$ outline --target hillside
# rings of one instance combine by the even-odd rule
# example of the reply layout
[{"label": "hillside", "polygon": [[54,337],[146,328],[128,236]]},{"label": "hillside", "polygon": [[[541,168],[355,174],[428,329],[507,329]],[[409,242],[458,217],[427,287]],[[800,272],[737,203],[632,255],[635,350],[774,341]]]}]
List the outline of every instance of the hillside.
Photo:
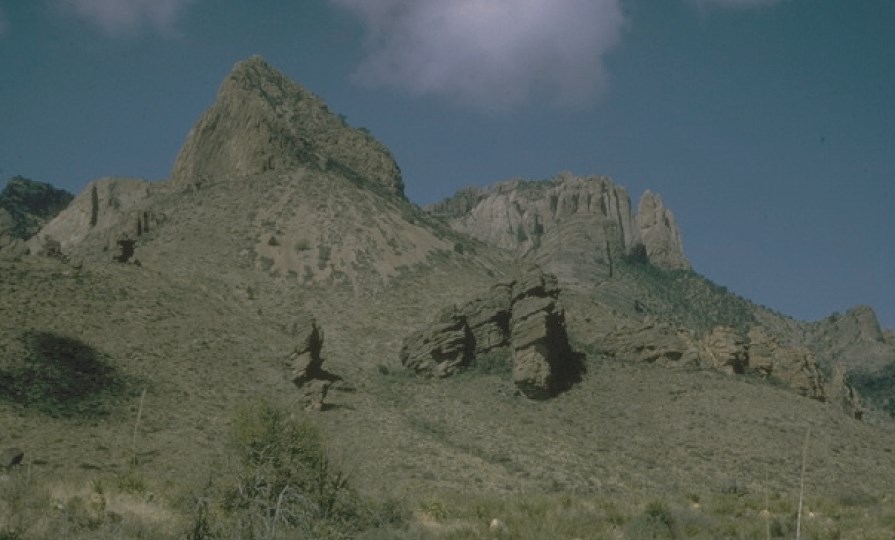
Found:
[{"label": "hillside", "polygon": [[54,188],[49,184],[35,181],[19,176],[7,180],[6,185],[0,194],[0,248],[20,249],[19,242],[30,237],[39,231],[42,226],[66,207],[75,196],[65,191]]},{"label": "hillside", "polygon": [[[656,194],[645,193],[635,213],[626,191],[606,177],[559,176],[542,182],[516,181],[462,193],[424,211],[405,199],[399,168],[385,147],[328,110],[324,102],[256,57],[236,65],[212,105],[191,131],[167,181],[154,183],[128,178],[97,179],[27,242],[31,255],[0,248],[0,414],[1,450],[22,449],[24,465],[9,470],[0,492],[0,533],[20,537],[249,538],[249,533],[222,532],[237,522],[256,537],[489,538],[491,518],[509,520],[508,537],[752,537],[768,515],[782,533],[791,533],[805,437],[810,429],[806,485],[815,534],[883,538],[891,531],[893,423],[887,409],[895,345],[865,307],[815,324],[796,321],[733,295],[690,269],[673,216]],[[322,432],[330,466],[347,472],[356,495],[339,499],[343,513],[305,505],[288,489],[240,500],[246,489],[232,433],[252,431],[235,411],[260,399],[285,412],[286,423],[305,418]],[[459,368],[441,377],[417,376],[402,361],[410,335],[448,337],[425,351],[434,363],[455,359],[458,340],[491,325],[511,325],[512,342],[467,350]],[[516,380],[521,355],[535,351],[559,363],[576,359],[583,369],[574,383],[531,399]],[[556,531],[577,512],[588,523],[565,535]],[[279,448],[269,442],[251,450],[262,456]],[[278,522],[280,502],[295,514]]]}]

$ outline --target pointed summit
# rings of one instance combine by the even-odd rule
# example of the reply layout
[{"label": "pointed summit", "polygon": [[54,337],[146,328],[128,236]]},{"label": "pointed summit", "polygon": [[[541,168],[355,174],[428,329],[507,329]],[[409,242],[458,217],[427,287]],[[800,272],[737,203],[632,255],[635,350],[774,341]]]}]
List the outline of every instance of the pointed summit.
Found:
[{"label": "pointed summit", "polygon": [[400,171],[388,149],[363,130],[351,128],[342,118],[332,113],[322,100],[300,85],[288,79],[257,55],[236,64],[220,87],[215,103],[203,115],[190,132],[175,162],[171,176],[174,183],[189,184],[217,178],[250,176],[273,170],[280,171],[309,167],[334,171],[353,180],[359,180],[381,188],[390,193],[403,197],[403,183]]}]

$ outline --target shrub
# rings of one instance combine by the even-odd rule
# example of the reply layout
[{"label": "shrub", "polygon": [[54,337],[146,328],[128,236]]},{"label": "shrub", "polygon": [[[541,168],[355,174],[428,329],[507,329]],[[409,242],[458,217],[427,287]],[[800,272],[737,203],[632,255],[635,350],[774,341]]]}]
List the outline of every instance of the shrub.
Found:
[{"label": "shrub", "polygon": [[228,443],[232,457],[230,474],[220,479],[217,486],[209,484],[201,495],[191,497],[191,507],[187,509],[192,516],[185,533],[188,538],[213,538],[235,536],[243,539],[294,537],[331,538],[350,537],[365,529],[400,526],[407,519],[390,500],[375,505],[364,500],[351,489],[345,475],[332,465],[318,428],[306,416],[290,414],[266,401],[257,401],[237,408],[231,419],[231,431]]}]

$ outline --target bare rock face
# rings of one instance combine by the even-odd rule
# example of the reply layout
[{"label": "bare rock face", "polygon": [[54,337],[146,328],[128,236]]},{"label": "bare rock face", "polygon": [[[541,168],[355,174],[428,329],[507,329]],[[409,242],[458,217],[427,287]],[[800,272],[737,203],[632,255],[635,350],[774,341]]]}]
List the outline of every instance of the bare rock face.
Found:
[{"label": "bare rock face", "polygon": [[824,379],[817,361],[809,349],[802,347],[791,347],[781,346],[763,327],[755,326],[748,332],[748,359],[749,367],[755,370],[759,375],[767,377],[772,375],[785,383],[804,396],[823,401],[826,397],[824,386]]},{"label": "bare rock face", "polygon": [[342,118],[330,112],[323,100],[289,79],[256,56],[236,64],[220,87],[216,101],[191,131],[174,165],[171,177],[174,183],[183,186],[196,185],[211,179],[253,176],[270,170],[283,171],[293,170],[303,166],[328,170],[333,169],[345,176],[380,188],[403,198],[403,183],[400,171],[388,150],[365,131],[349,127]]},{"label": "bare rock face", "polygon": [[546,399],[568,387],[579,375],[566,331],[564,310],[556,298],[559,292],[554,276],[539,274],[524,276],[514,287],[515,300],[512,307],[511,338],[513,353],[513,383],[530,399]]},{"label": "bare rock face", "polygon": [[439,377],[449,376],[474,363],[476,356],[497,348],[510,347],[513,353],[513,382],[526,396],[533,399],[548,398],[567,388],[580,378],[582,367],[568,340],[563,309],[557,300],[560,291],[555,276],[543,273],[535,267],[528,270],[512,281],[495,285],[488,293],[465,304],[461,307],[452,306],[446,309],[428,326],[408,336],[403,342],[400,357],[402,365],[418,374]]},{"label": "bare rock face", "polygon": [[298,316],[294,324],[292,332],[296,339],[296,345],[288,359],[287,364],[291,371],[291,380],[301,392],[301,400],[309,410],[323,410],[328,392],[334,384],[342,381],[341,377],[326,371],[322,366],[323,362],[322,351],[324,339],[324,332],[312,315],[303,311]]},{"label": "bare rock face", "polygon": [[39,253],[48,237],[59,242],[63,252],[68,253],[72,247],[84,244],[85,239],[91,238],[95,245],[87,247],[114,249],[123,234],[134,240],[147,233],[161,222],[163,217],[149,208],[149,202],[155,186],[146,180],[116,177],[99,179],[90,183],[67,207],[45,226],[28,243],[33,253]]},{"label": "bare rock face", "polygon": [[453,305],[440,313],[431,325],[407,337],[403,342],[400,354],[400,359],[403,365],[414,372],[425,376],[446,377],[454,374],[469,364],[474,356],[475,350],[475,341],[467,321],[467,317]]},{"label": "bare rock face", "polygon": [[642,362],[653,363],[669,367],[699,366],[699,350],[692,335],[685,331],[657,321],[649,320],[638,326],[619,329],[606,336],[604,344],[615,356]]},{"label": "bare rock face", "polygon": [[595,273],[613,274],[613,265],[643,244],[643,231],[647,231],[647,252],[656,255],[650,262],[668,268],[689,268],[681,248],[680,235],[670,213],[661,206],[661,200],[650,193],[642,209],[650,215],[635,219],[628,192],[605,177],[578,177],[563,173],[550,180],[539,182],[516,180],[498,184],[490,189],[467,188],[450,198],[427,208],[431,213],[447,218],[453,228],[487,243],[513,252],[523,259],[535,263],[567,280],[591,280]]},{"label": "bare rock face", "polygon": [[702,348],[702,362],[710,367],[732,374],[743,374],[749,364],[749,358],[748,341],[734,329],[730,327],[719,326],[714,328],[710,334],[703,339]]},{"label": "bare rock face", "polygon": [[486,295],[469,302],[461,308],[461,312],[465,314],[467,322],[475,343],[475,355],[486,353],[496,348],[508,346],[510,341],[510,322],[511,316],[513,287],[511,283],[503,283],[495,285]]},{"label": "bare rock face", "polygon": [[834,405],[839,407],[842,411],[858,420],[862,420],[864,413],[864,406],[858,391],[854,388],[853,383],[846,367],[842,365],[837,365],[833,372],[833,375],[826,389],[827,400]]},{"label": "bare rock face", "polygon": [[640,236],[650,262],[660,267],[672,269],[689,269],[690,265],[684,256],[681,236],[671,211],[665,208],[659,195],[647,190],[641,197],[637,214],[636,221]]},{"label": "bare rock face", "polygon": [[822,401],[826,399],[823,381],[823,377],[816,359],[810,350],[804,347],[782,348],[779,353],[775,371],[776,375],[787,383],[802,395],[808,397]]},{"label": "bare rock face", "polygon": [[296,339],[296,345],[289,357],[289,364],[292,369],[292,382],[300,387],[307,382],[313,379],[320,378],[323,372],[322,367],[323,359],[321,355],[324,337],[323,329],[319,327],[315,318],[310,313],[300,313],[293,327],[293,334]]}]

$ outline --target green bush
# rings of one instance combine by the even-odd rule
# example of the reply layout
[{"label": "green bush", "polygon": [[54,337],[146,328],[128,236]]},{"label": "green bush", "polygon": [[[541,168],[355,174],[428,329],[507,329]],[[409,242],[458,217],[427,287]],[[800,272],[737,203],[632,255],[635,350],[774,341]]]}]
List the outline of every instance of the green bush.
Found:
[{"label": "green bush", "polygon": [[393,502],[371,503],[363,499],[350,488],[346,476],[331,464],[318,427],[306,417],[290,413],[265,401],[258,401],[237,408],[231,419],[231,431],[228,444],[232,458],[230,474],[218,480],[218,485],[209,485],[203,494],[192,497],[193,508],[186,509],[193,515],[185,533],[188,538],[223,538],[264,539],[303,537],[316,538],[349,537],[361,531],[381,527],[400,527],[407,518]]}]

